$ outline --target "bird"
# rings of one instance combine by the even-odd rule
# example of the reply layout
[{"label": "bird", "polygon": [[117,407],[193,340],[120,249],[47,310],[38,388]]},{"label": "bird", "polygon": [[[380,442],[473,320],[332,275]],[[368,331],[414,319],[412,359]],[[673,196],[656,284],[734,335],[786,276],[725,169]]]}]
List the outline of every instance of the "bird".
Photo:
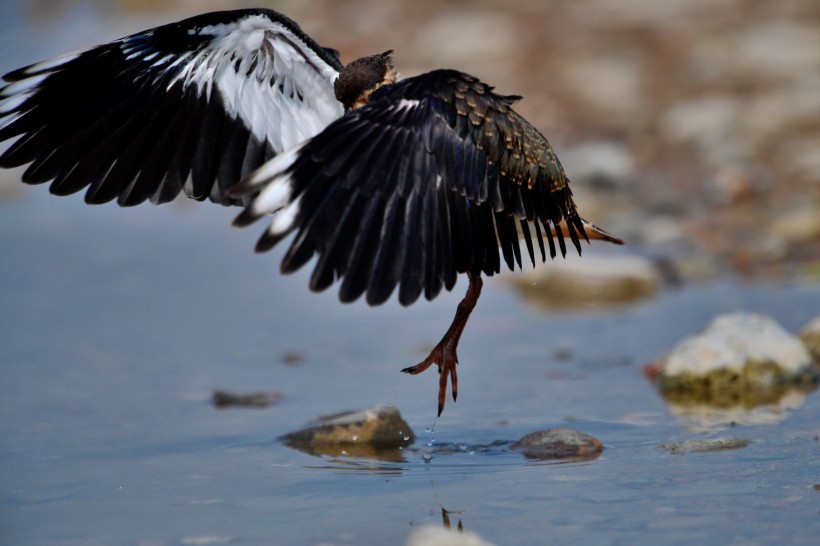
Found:
[{"label": "bird", "polygon": [[341,303],[364,298],[371,307],[385,303],[394,293],[403,307],[454,289],[458,277],[465,274],[469,284],[447,331],[423,361],[400,370],[414,376],[435,365],[439,371],[437,416],[444,410],[448,385],[454,402],[458,396],[457,346],[483,288],[483,278],[500,273],[503,261],[509,269],[522,268],[521,239],[532,266],[567,253],[567,238],[580,255],[582,240],[597,239],[621,245],[622,241],[579,216],[565,171],[544,135],[512,108],[522,97],[500,94],[476,77],[454,69],[439,69],[403,79],[395,67],[390,50],[342,64],[339,51],[321,46],[288,17],[270,9],[257,8],[205,13],[6,73],[0,91],[0,142],[13,140],[0,157],[0,168],[25,166],[21,181],[31,184],[48,183],[51,194],[68,195],[83,191],[89,205],[115,201],[122,207],[170,202],[179,196],[242,208],[233,223],[242,228],[265,218],[267,225],[255,247],[261,253],[291,237],[280,266],[282,273],[292,273],[316,258],[308,288],[320,292],[338,283]]}]

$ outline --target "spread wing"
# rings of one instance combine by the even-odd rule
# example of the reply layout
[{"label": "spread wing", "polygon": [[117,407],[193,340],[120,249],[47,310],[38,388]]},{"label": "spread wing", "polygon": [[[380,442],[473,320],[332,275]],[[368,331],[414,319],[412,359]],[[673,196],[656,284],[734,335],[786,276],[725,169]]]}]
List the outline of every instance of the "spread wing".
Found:
[{"label": "spread wing", "polygon": [[408,306],[423,293],[430,300],[443,288],[452,289],[458,272],[492,275],[500,270],[499,246],[509,269],[520,266],[519,227],[534,265],[536,241],[542,261],[546,260],[545,241],[553,258],[556,254],[555,237],[562,255],[567,251],[559,222],[580,253],[579,236],[586,237],[583,222],[578,217],[565,173],[546,139],[510,107],[519,97],[496,96],[490,87],[465,74],[444,69],[408,79],[375,91],[365,106],[349,112],[312,139],[274,159],[230,192],[256,196],[234,223],[243,226],[269,213],[277,212],[256,248],[265,251],[293,231],[297,231],[281,266],[284,272],[296,270],[318,254],[310,288],[320,291],[341,278],[340,300],[352,301],[364,294],[371,305],[383,303],[399,285],[399,302]]},{"label": "spread wing", "polygon": [[228,197],[224,190],[280,152],[316,134],[344,113],[342,105],[336,101],[332,84],[342,67],[337,52],[319,46],[288,18],[271,10],[252,9],[210,13],[131,35],[111,43],[22,68],[2,77],[6,84],[0,88],[0,141],[18,137],[0,157],[0,166],[8,168],[30,163],[22,180],[34,184],[52,181],[49,191],[63,196],[88,188],[84,197],[88,203],[103,203],[116,198],[121,206],[134,205],[149,199],[155,203],[167,202],[182,192],[195,199],[234,205],[238,200]]}]

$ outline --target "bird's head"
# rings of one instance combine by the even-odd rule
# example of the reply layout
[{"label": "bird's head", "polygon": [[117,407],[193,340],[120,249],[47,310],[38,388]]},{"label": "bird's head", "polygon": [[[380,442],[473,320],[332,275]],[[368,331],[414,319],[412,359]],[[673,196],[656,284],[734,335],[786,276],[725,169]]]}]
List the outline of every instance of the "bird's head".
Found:
[{"label": "bird's head", "polygon": [[348,110],[362,106],[366,103],[371,93],[383,85],[387,85],[395,82],[397,78],[397,73],[390,56],[392,50],[380,54],[356,59],[345,66],[334,83],[335,96],[344,106]]}]

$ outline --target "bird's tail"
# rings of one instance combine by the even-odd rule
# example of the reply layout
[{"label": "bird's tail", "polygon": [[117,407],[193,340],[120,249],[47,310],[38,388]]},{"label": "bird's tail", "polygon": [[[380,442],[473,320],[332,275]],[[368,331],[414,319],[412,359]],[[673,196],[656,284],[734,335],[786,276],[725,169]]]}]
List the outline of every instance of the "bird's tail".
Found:
[{"label": "bird's tail", "polygon": [[[580,222],[583,227],[583,234],[588,241],[593,240],[600,240],[609,242],[615,244],[620,245],[624,244],[622,240],[610,234],[604,230],[587,221],[579,217]],[[570,231],[565,220],[564,220],[552,226],[553,235],[560,236],[570,237]]]}]

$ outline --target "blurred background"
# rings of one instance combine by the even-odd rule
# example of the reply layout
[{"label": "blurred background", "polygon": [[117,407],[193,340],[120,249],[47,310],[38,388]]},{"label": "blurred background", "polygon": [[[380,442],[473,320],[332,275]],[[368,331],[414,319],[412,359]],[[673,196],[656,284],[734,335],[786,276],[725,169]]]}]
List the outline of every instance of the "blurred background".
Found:
[{"label": "blurred background", "polygon": [[671,264],[670,275],[705,277],[731,272],[746,276],[820,275],[820,6],[814,0],[723,0],[639,0],[515,1],[378,1],[374,0],[253,2],[201,0],[34,0],[4,3],[2,66],[7,68],[205,11],[264,5],[287,13],[321,44],[339,49],[344,62],[392,47],[400,71],[408,77],[438,67],[456,68],[473,74],[496,86],[499,92],[525,96],[517,108],[550,139],[569,172],[584,215]]}]

